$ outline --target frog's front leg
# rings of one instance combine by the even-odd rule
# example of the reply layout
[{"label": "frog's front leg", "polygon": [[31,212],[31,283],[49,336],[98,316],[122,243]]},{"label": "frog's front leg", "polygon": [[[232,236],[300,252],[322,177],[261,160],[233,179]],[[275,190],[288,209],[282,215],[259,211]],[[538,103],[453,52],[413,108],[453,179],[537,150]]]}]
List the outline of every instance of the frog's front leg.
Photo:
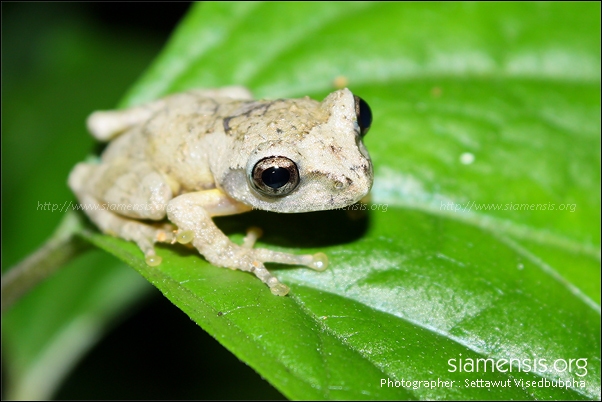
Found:
[{"label": "frog's front leg", "polygon": [[169,220],[176,225],[181,233],[192,233],[192,243],[205,258],[214,265],[251,272],[268,285],[273,294],[283,296],[289,292],[289,288],[277,280],[265,267],[263,263],[270,262],[300,265],[304,265],[317,270],[322,270],[326,268],[327,262],[326,256],[321,252],[314,255],[297,255],[252,247],[258,235],[257,231],[251,230],[247,237],[243,246],[233,243],[214,223],[211,217],[229,215],[244,212],[252,209],[246,205],[232,199],[218,189],[182,194],[169,202],[167,212]]}]

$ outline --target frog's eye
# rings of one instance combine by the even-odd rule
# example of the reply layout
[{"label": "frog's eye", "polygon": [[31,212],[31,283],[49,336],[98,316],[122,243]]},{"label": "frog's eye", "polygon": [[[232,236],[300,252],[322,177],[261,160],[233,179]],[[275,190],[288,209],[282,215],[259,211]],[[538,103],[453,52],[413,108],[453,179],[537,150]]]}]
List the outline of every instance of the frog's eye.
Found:
[{"label": "frog's eye", "polygon": [[262,159],[255,164],[251,174],[250,181],[256,190],[266,195],[273,196],[283,196],[288,194],[295,189],[299,182],[299,172],[295,163],[291,160],[285,157],[279,156],[274,156]]},{"label": "frog's eye", "polygon": [[358,124],[360,128],[360,133],[362,137],[366,135],[371,125],[372,121],[372,115],[371,110],[369,106],[363,99],[358,96],[354,96],[355,102],[355,108],[357,119]]}]

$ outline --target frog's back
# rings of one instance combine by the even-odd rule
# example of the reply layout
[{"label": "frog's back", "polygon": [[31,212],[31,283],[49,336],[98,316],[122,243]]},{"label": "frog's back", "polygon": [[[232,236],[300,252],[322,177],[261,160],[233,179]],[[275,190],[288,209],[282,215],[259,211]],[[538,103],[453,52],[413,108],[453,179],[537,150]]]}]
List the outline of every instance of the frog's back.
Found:
[{"label": "frog's back", "polygon": [[[93,115],[94,120],[90,131],[98,138],[109,137],[114,138],[103,153],[102,159],[106,164],[116,160],[147,161],[160,171],[189,188],[206,188],[214,185],[210,176],[208,156],[211,152],[217,152],[215,145],[227,147],[228,139],[225,133],[224,119],[247,105],[256,102],[248,99],[236,99],[225,97],[217,90],[219,97],[214,97],[215,91],[194,90],[188,92],[170,96],[149,104],[121,111],[97,112]],[[106,134],[101,131],[107,127],[115,127],[112,134],[105,129]],[[211,179],[211,183],[206,182]]]}]

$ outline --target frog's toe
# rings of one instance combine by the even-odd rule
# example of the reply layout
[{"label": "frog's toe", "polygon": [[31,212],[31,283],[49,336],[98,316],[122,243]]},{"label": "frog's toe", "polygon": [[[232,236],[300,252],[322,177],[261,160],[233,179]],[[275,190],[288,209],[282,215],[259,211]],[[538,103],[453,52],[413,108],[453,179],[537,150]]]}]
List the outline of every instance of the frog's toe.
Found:
[{"label": "frog's toe", "polygon": [[247,230],[247,234],[245,237],[243,241],[243,247],[249,249],[253,248],[257,240],[262,236],[263,232],[260,228],[256,227],[251,227]]},{"label": "frog's toe", "polygon": [[153,243],[145,240],[137,241],[137,243],[143,253],[145,257],[145,261],[148,266],[154,267],[160,265],[162,261],[162,257],[158,256],[155,251]]},{"label": "frog's toe", "polygon": [[317,271],[323,271],[327,269],[328,265],[328,258],[326,254],[321,252],[319,252],[312,255],[312,260],[308,267],[313,269]]},{"label": "frog's toe", "polygon": [[154,244],[158,242],[165,243],[174,243],[176,240],[176,232],[172,225],[148,225],[132,221],[123,226],[121,233],[119,234],[128,240],[133,240],[138,246],[145,256],[145,261],[148,266],[154,267],[160,265],[162,261],[162,257],[156,255]]},{"label": "frog's toe", "polygon": [[326,254],[319,252],[312,255],[310,254],[300,254],[300,255],[289,253],[279,252],[266,249],[255,249],[254,252],[258,259],[263,262],[274,263],[278,263],[292,265],[302,265],[317,271],[324,271],[328,266],[328,258]]},{"label": "frog's toe", "polygon": [[162,257],[158,256],[155,254],[151,255],[147,255],[145,256],[145,260],[146,264],[152,267],[154,267],[160,265],[162,261]]},{"label": "frog's toe", "polygon": [[183,231],[179,231],[176,236],[175,239],[178,243],[183,244],[187,244],[194,240],[194,232],[191,230],[185,230]]},{"label": "frog's toe", "polygon": [[290,290],[290,288],[284,284],[283,284],[279,282],[273,286],[270,287],[270,289],[271,293],[277,296],[284,296],[288,294]]},{"label": "frog's toe", "polygon": [[272,294],[279,296],[284,296],[288,294],[290,290],[289,287],[282,283],[267,270],[263,264],[259,261],[254,261],[250,270],[258,278],[269,287]]}]

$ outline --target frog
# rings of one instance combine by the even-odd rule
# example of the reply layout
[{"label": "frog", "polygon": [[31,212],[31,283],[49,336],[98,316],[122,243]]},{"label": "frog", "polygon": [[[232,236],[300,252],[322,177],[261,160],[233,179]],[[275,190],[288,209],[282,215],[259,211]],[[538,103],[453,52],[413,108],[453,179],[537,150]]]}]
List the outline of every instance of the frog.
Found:
[{"label": "frog", "polygon": [[209,89],[195,89],[173,94],[148,103],[119,110],[94,111],[87,119],[88,130],[97,140],[108,143],[99,157],[76,164],[69,175],[68,184],[88,217],[103,233],[134,242],[144,255],[147,266],[155,267],[163,261],[154,248],[157,243],[184,244],[194,248],[213,266],[250,272],[266,284],[274,295],[285,296],[291,289],[269,272],[264,264],[274,263],[304,266],[319,271],[327,269],[328,259],[325,253],[297,254],[255,247],[262,230],[250,227],[241,244],[235,243],[220,230],[212,218],[259,210],[280,213],[299,213],[337,209],[357,203],[369,193],[373,182],[373,164],[363,141],[372,123],[372,111],[366,102],[346,88],[332,92],[320,102],[306,97],[256,100],[247,88],[238,85]]}]

